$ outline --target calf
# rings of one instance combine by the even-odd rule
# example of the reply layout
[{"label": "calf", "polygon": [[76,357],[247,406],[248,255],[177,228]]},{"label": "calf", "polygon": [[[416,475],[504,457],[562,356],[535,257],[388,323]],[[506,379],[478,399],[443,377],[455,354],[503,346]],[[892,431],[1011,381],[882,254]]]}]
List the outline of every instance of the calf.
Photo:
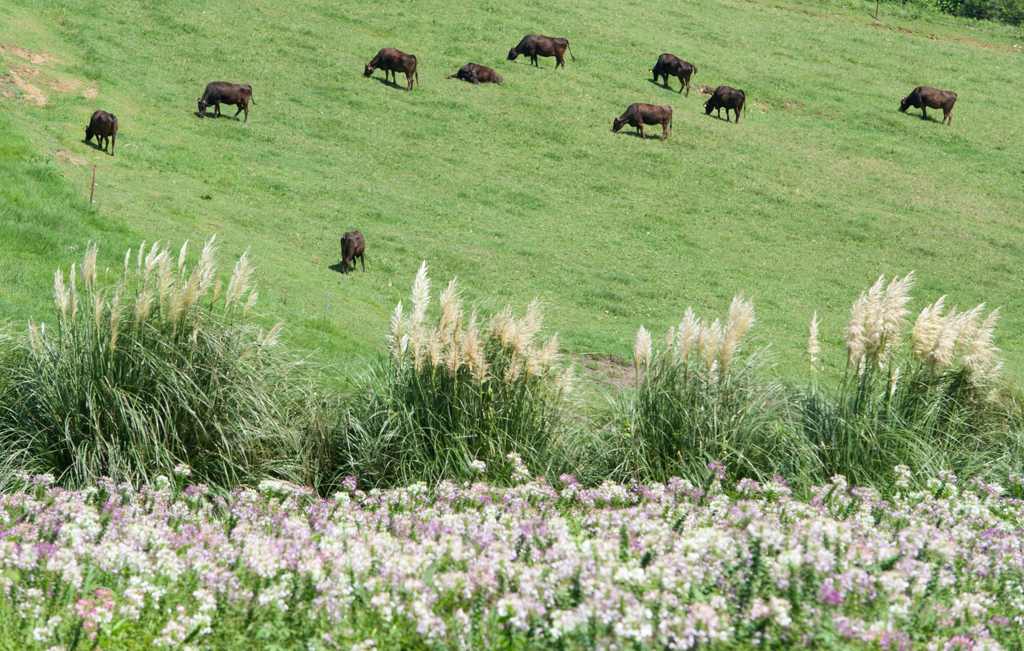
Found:
[{"label": "calf", "polygon": [[936,89],[931,87],[919,86],[912,91],[908,96],[901,101],[900,111],[906,112],[909,107],[920,108],[922,112],[922,119],[927,119],[926,108],[942,108],[944,116],[942,122],[951,125],[951,115],[957,96],[955,92]]},{"label": "calf", "polygon": [[410,92],[413,87],[413,77],[418,85],[417,59],[414,55],[408,54],[393,48],[382,48],[371,61],[365,64],[364,77],[370,77],[377,68],[385,70],[385,78],[387,82],[389,71],[397,86],[397,72],[404,72],[407,78],[407,88]]},{"label": "calf", "polygon": [[85,129],[86,138],[84,142],[90,142],[95,135],[97,142],[97,147],[102,148],[105,152],[108,141],[110,146],[110,154],[114,156],[114,149],[118,127],[117,117],[107,112],[101,110],[97,110],[92,114],[89,125]]},{"label": "calf", "polygon": [[450,75],[444,78],[449,79],[456,77],[462,80],[479,85],[481,83],[502,83],[502,78],[496,71],[491,68],[470,62],[464,66],[460,68],[456,74]]},{"label": "calf", "polygon": [[252,97],[252,87],[248,84],[236,84],[225,82],[211,82],[207,86],[202,97],[198,99],[198,117],[205,117],[207,107],[213,106],[215,110],[214,117],[220,117],[220,104],[235,105],[239,108],[233,118],[237,119],[237,114],[245,112],[244,122],[247,122],[249,102],[255,103]]},{"label": "calf", "polygon": [[727,114],[727,123],[729,120],[729,109],[734,111],[737,124],[740,113],[743,109],[745,102],[745,95],[744,91],[725,86],[718,86],[709,100],[704,105],[706,111],[706,115],[710,115],[711,111],[717,109],[717,115],[720,120],[720,110],[725,107]]},{"label": "calf", "polygon": [[509,51],[508,60],[515,60],[519,55],[528,56],[533,64],[539,67],[537,56],[549,57],[554,56],[556,60],[556,68],[560,65],[565,68],[564,54],[568,48],[572,61],[576,61],[571,51],[568,40],[564,38],[549,37],[535,34],[531,34],[524,37],[519,44]]},{"label": "calf", "polygon": [[355,258],[359,258],[362,265],[362,269],[365,273],[364,249],[365,249],[364,239],[360,231],[345,232],[340,241],[343,268],[342,273],[348,274],[349,270],[349,263],[352,263],[352,271],[355,267]]},{"label": "calf", "polygon": [[624,114],[613,121],[613,132],[617,132],[626,124],[637,129],[645,140],[645,136],[644,124],[652,125],[659,124],[663,125],[663,133],[662,140],[667,139],[672,122],[672,109],[670,105],[657,106],[648,104],[634,103],[628,107]]},{"label": "calf", "polygon": [[695,66],[669,53],[664,53],[659,58],[654,67],[649,70],[653,75],[653,80],[656,82],[659,76],[663,78],[664,87],[668,88],[668,76],[677,76],[681,82],[681,87],[679,92],[682,93],[685,86],[687,98],[690,90],[690,78],[692,74],[696,74],[697,70]]}]

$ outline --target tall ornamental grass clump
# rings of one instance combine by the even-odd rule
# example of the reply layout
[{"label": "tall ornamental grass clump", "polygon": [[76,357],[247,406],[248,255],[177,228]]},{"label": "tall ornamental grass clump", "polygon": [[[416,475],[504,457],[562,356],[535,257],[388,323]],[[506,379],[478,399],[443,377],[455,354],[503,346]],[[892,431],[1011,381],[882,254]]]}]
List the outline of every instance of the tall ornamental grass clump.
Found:
[{"label": "tall ornamental grass clump", "polygon": [[62,270],[55,272],[54,293],[56,312],[53,323],[29,322],[27,332],[7,346],[0,358],[0,372],[6,379],[0,387],[0,477],[9,482],[16,472],[51,473],[67,488],[94,484],[101,476],[139,486],[186,464],[201,482],[225,488],[271,475],[306,482],[301,470],[304,455],[299,430],[290,427],[296,385],[288,380],[294,365],[284,360],[276,346],[281,324],[266,333],[244,323],[259,295],[252,283],[253,268],[248,251],[240,257],[225,290],[216,270],[214,238],[209,239],[191,270],[186,263],[187,241],[175,261],[167,247],[140,247],[133,263],[130,249],[116,283],[101,284],[97,261],[97,247],[88,247],[80,267],[72,264],[67,281]]},{"label": "tall ornamental grass clump", "polygon": [[681,477],[697,483],[706,483],[713,462],[721,462],[729,478],[769,479],[777,474],[796,479],[804,475],[814,459],[790,423],[788,403],[781,384],[769,378],[765,351],[746,356],[740,354],[743,338],[754,322],[753,302],[739,296],[733,299],[724,327],[719,320],[701,320],[688,308],[678,329],[669,328],[664,352],[653,350],[650,333],[642,326],[637,335],[634,351],[637,379],[636,394],[622,396],[613,404],[609,426],[617,467],[613,474],[618,481],[632,480],[665,482],[671,477]]},{"label": "tall ornamental grass clump", "polygon": [[355,475],[363,485],[392,487],[422,481],[433,484],[445,479],[463,480],[484,479],[501,484],[523,480],[526,474],[545,474],[564,429],[563,404],[571,383],[571,368],[559,362],[557,334],[544,344],[536,340],[542,324],[538,302],[531,304],[525,316],[517,320],[508,307],[485,323],[474,310],[467,318],[454,278],[440,296],[440,315],[436,323],[429,319],[430,285],[425,262],[414,280],[410,314],[406,315],[400,302],[391,320],[388,355],[361,384],[336,442],[339,475]]},{"label": "tall ornamental grass clump", "polygon": [[840,473],[859,485],[891,486],[896,479],[892,471],[896,465],[908,466],[917,476],[934,477],[940,471],[1001,481],[1020,468],[1022,448],[1019,425],[996,396],[1000,365],[992,339],[999,309],[984,315],[984,303],[963,313],[956,308],[946,311],[944,296],[920,311],[907,342],[902,335],[911,313],[907,308],[914,280],[912,274],[885,284],[884,276],[854,302],[844,334],[847,351],[846,369],[835,389],[822,389],[818,383],[819,323],[816,314],[810,326],[809,353],[816,378],[800,399],[800,420],[803,432],[818,456],[823,479]]}]

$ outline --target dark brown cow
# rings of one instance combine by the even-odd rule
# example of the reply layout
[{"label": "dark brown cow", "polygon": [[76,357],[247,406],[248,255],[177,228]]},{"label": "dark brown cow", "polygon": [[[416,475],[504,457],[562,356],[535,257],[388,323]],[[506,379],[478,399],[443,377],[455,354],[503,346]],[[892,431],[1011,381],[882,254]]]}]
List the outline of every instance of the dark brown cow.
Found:
[{"label": "dark brown cow", "polygon": [[653,80],[656,82],[659,76],[663,78],[664,87],[668,88],[668,76],[677,76],[681,82],[681,87],[679,92],[682,93],[685,86],[687,98],[690,90],[690,76],[697,73],[697,68],[688,62],[684,61],[673,55],[668,53],[663,53],[659,58],[654,67],[649,70],[653,75]]},{"label": "dark brown cow", "polygon": [[85,141],[88,142],[95,136],[97,140],[97,147],[102,148],[105,152],[108,141],[110,146],[110,154],[114,156],[114,149],[118,127],[118,122],[116,116],[107,112],[101,110],[97,110],[92,114],[89,125],[85,129],[86,136]]},{"label": "dark brown cow", "polygon": [[347,274],[349,271],[349,264],[352,263],[352,271],[355,267],[355,258],[359,258],[362,265],[362,269],[365,273],[365,266],[364,253],[365,245],[363,236],[360,231],[345,232],[341,239],[340,244],[342,257],[343,273]]},{"label": "dark brown cow", "polygon": [[567,49],[574,62],[575,58],[571,51],[568,40],[564,38],[549,37],[535,34],[531,34],[524,37],[519,44],[509,51],[508,60],[514,60],[521,55],[530,57],[532,63],[539,67],[537,56],[549,57],[554,56],[556,60],[556,68],[560,65],[565,68],[564,55]]},{"label": "dark brown cow", "polygon": [[728,123],[730,109],[734,111],[737,124],[739,119],[740,113],[743,109],[745,102],[745,95],[744,91],[725,86],[718,86],[711,97],[704,105],[706,111],[706,115],[710,115],[711,111],[717,109],[717,115],[720,120],[720,113],[722,108],[726,109]]},{"label": "dark brown cow", "polygon": [[479,85],[481,83],[502,83],[502,77],[494,70],[486,66],[480,65],[470,62],[459,69],[458,73],[444,77],[447,79],[456,78]]},{"label": "dark brown cow", "polygon": [[390,71],[395,84],[397,85],[397,72],[404,72],[407,78],[407,88],[410,92],[413,87],[413,78],[418,85],[417,59],[415,56],[393,48],[382,48],[370,62],[365,64],[364,76],[369,78],[376,69],[384,69],[386,82]]},{"label": "dark brown cow", "polygon": [[919,86],[912,91],[908,96],[901,101],[900,111],[906,112],[911,107],[922,109],[922,119],[927,119],[926,108],[942,109],[944,116],[942,122],[951,125],[951,114],[958,95],[954,92],[936,89],[931,87]]},{"label": "dark brown cow", "polygon": [[210,106],[214,107],[214,117],[220,117],[220,104],[235,105],[239,108],[233,118],[237,119],[237,114],[245,112],[244,121],[247,122],[249,102],[255,103],[252,97],[252,87],[248,84],[236,84],[225,82],[211,82],[207,86],[202,97],[198,99],[198,117],[205,117],[206,109]]},{"label": "dark brown cow", "polygon": [[652,125],[659,124],[663,126],[662,141],[668,136],[672,122],[672,108],[668,105],[657,106],[648,104],[634,103],[628,107],[624,114],[613,121],[613,132],[617,132],[626,124],[637,129],[644,139],[646,138],[644,124]]}]

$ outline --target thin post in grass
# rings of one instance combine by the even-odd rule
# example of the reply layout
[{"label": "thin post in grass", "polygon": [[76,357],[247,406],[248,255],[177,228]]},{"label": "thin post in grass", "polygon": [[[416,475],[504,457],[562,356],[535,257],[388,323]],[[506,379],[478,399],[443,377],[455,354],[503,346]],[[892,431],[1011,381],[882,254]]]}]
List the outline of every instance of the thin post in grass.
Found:
[{"label": "thin post in grass", "polygon": [[93,170],[91,187],[90,192],[90,204],[93,204],[93,199],[95,186],[96,168],[95,164]]},{"label": "thin post in grass", "polygon": [[876,9],[874,18],[875,18],[876,22],[878,18],[878,15],[880,0],[876,0]]}]

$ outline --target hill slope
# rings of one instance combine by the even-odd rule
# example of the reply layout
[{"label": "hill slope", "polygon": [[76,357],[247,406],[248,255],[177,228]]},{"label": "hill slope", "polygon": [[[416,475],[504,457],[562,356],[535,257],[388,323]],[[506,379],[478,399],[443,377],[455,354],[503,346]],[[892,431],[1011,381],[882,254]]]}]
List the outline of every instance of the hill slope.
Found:
[{"label": "hill slope", "polygon": [[[702,315],[723,316],[731,296],[742,291],[756,301],[761,342],[775,345],[784,375],[802,378],[806,325],[815,309],[825,316],[826,362],[842,365],[841,331],[851,301],[880,275],[918,274],[916,309],[946,293],[953,304],[1004,306],[998,340],[1015,374],[1024,369],[1024,305],[1018,287],[1024,260],[1021,129],[1012,114],[1024,94],[1019,52],[1008,28],[959,29],[948,23],[895,19],[876,25],[862,10],[825,14],[819,5],[774,6],[734,1],[569,2],[552,11],[548,3],[339,2],[239,2],[12,0],[0,8],[0,63],[5,74],[0,165],[19,176],[0,193],[5,279],[0,295],[4,316],[21,319],[44,305],[53,268],[71,263],[90,238],[100,242],[102,262],[115,268],[137,239],[201,240],[213,233],[236,256],[251,244],[260,266],[261,306],[269,322],[284,317],[294,342],[343,367],[378,351],[390,310],[405,296],[420,260],[428,260],[436,283],[457,275],[466,295],[487,309],[544,300],[547,324],[573,352],[628,355],[639,324],[661,333],[691,305]],[[687,98],[651,82],[647,70],[662,52],[673,52],[699,67],[692,84],[743,88],[750,104],[738,125],[703,115],[699,93]],[[196,118],[196,99],[213,79],[251,83],[255,100],[248,123]],[[674,106],[674,131],[666,143],[610,131],[612,118],[637,101]],[[569,37],[576,58],[564,70],[504,60],[507,50],[530,32]],[[411,93],[362,74],[362,64],[387,45],[418,55],[421,82]],[[899,99],[920,84],[956,90],[959,96],[951,129],[898,111]],[[121,122],[115,157],[82,142],[82,129],[96,107],[115,112]],[[340,233],[357,228],[367,237],[367,272],[345,277],[336,271]],[[443,78],[468,61],[494,66],[507,83],[481,87]],[[33,86],[47,102],[23,101],[18,123],[8,94]],[[92,163],[97,165],[100,208],[86,206]],[[51,149],[55,137],[55,174],[36,175]]]}]

